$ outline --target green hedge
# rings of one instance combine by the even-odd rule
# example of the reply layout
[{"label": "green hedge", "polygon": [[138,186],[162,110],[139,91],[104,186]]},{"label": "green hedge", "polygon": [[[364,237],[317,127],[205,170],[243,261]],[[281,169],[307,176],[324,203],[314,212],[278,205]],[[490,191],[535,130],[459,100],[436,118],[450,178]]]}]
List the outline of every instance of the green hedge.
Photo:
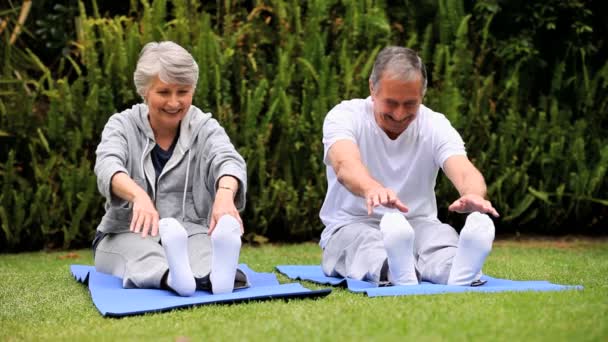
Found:
[{"label": "green hedge", "polygon": [[[604,45],[588,32],[595,17],[584,2],[532,4],[507,11],[492,1],[479,1],[473,6],[450,0],[422,1],[393,5],[383,1],[313,0],[303,4],[294,0],[254,1],[220,1],[204,5],[182,0],[131,1],[131,15],[100,15],[95,2],[88,11],[81,2],[74,19],[77,35],[70,52],[49,68],[27,47],[9,44],[6,30],[2,42],[2,73],[0,97],[0,251],[88,245],[103,211],[92,170],[95,147],[108,116],[139,101],[131,79],[140,48],[148,41],[173,40],[186,47],[200,64],[200,78],[193,103],[216,116],[248,163],[249,178],[248,205],[244,217],[249,239],[298,240],[317,238],[322,228],[318,215],[326,187],[321,138],[324,115],[343,99],[367,96],[367,80],[377,51],[387,44],[405,45],[420,50],[432,78],[425,104],[447,115],[465,138],[470,157],[486,176],[492,201],[503,216],[497,223],[499,233],[599,233],[608,208],[606,169],[608,162],[607,120],[608,98],[608,62],[597,58]],[[520,31],[510,26],[505,38],[504,17],[539,11],[555,10],[558,19],[522,23]],[[446,214],[446,206],[457,197],[444,177],[438,182],[437,193],[441,216],[457,224],[461,215]],[[574,37],[561,43],[563,48],[547,58],[544,51],[553,24]],[[580,13],[564,25],[560,18],[569,18]]]}]

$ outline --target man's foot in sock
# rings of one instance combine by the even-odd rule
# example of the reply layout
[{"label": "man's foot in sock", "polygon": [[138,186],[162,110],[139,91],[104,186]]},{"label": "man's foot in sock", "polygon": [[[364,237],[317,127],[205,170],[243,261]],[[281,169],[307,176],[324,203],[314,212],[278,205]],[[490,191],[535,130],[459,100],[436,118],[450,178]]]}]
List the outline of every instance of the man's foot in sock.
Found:
[{"label": "man's foot in sock", "polygon": [[468,286],[479,279],[482,267],[491,250],[495,232],[495,228],[493,223],[489,216],[478,212],[473,212],[467,218],[465,224],[460,234],[458,248],[453,260],[452,266],[448,280],[448,285],[455,285]]},{"label": "man's foot in sock", "polygon": [[164,248],[169,266],[169,273],[167,277],[167,285],[181,296],[191,296],[195,291],[196,286],[193,274],[190,265],[188,255],[188,236],[186,231],[178,221],[172,218],[164,218],[159,221],[159,231],[163,248]]},{"label": "man's foot in sock", "polygon": [[415,261],[413,252],[414,246],[414,230],[402,214],[398,213],[386,213],[379,224],[388,258],[388,265],[389,281],[395,285],[417,285],[418,281],[415,269]]},{"label": "man's foot in sock", "polygon": [[212,249],[212,261],[210,277],[213,294],[229,293],[233,291],[236,271],[237,268],[241,244],[240,231],[240,224],[234,216],[224,215],[219,219],[215,228],[211,235]]}]

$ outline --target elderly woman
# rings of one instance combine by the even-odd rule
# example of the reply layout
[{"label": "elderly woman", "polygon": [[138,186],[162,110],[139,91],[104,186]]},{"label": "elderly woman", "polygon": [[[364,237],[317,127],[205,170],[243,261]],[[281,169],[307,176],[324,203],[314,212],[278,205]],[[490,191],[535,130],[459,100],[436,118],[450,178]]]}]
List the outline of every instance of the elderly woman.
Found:
[{"label": "elderly woman", "polygon": [[247,287],[247,279],[237,268],[243,228],[239,213],[245,206],[246,168],[244,160],[235,149],[225,131],[211,115],[192,105],[192,100],[198,77],[198,66],[191,55],[179,45],[168,42],[148,43],[142,50],[134,74],[134,83],[144,102],[111,117],[104,128],[98,148],[95,169],[101,194],[106,198],[105,213],[98,227],[93,245],[96,270],[122,278],[124,288],[159,288],[170,289],[182,296],[192,295],[196,289],[211,290],[215,293],[231,292],[234,287]]}]

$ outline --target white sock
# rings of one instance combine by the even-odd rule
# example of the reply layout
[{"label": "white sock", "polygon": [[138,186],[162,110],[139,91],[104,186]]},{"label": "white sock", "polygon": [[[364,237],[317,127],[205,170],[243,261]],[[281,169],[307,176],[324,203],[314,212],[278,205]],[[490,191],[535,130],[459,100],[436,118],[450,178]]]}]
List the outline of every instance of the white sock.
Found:
[{"label": "white sock", "polygon": [[380,224],[380,229],[383,235],[383,240],[388,258],[389,281],[395,285],[417,285],[418,281],[415,270],[415,263],[413,251],[414,247],[414,230],[402,214],[398,213],[387,213],[382,218]]},{"label": "white sock", "polygon": [[495,228],[491,219],[485,214],[474,212],[467,217],[465,224],[460,234],[458,248],[453,260],[452,266],[448,280],[448,285],[454,285],[469,286],[473,282],[479,279],[484,262],[491,250],[495,234]]},{"label": "white sock", "polygon": [[215,228],[211,236],[212,248],[212,261],[210,278],[213,294],[229,293],[233,291],[241,244],[240,233],[240,224],[233,216],[225,215],[219,219]]},{"label": "white sock", "polygon": [[159,231],[161,240],[169,265],[169,273],[167,277],[167,285],[181,296],[190,296],[195,293],[196,286],[193,274],[190,266],[188,254],[188,236],[186,231],[180,223],[172,217],[159,220]]}]

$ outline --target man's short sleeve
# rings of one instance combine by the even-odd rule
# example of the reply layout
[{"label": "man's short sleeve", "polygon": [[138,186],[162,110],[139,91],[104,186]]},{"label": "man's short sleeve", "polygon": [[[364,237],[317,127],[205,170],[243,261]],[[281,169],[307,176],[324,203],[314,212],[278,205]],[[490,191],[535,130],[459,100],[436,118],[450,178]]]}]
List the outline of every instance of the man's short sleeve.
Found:
[{"label": "man's short sleeve", "polygon": [[324,164],[329,165],[329,161],[327,160],[328,152],[332,145],[339,140],[350,140],[356,143],[356,127],[357,113],[350,110],[342,103],[331,110],[327,115],[324,121],[323,130],[324,158],[323,156]]},{"label": "man's short sleeve", "polygon": [[435,129],[434,132],[433,142],[434,160],[438,167],[442,168],[446,160],[450,157],[456,155],[466,155],[466,151],[464,143],[460,135],[445,116],[440,115],[434,124]]}]

